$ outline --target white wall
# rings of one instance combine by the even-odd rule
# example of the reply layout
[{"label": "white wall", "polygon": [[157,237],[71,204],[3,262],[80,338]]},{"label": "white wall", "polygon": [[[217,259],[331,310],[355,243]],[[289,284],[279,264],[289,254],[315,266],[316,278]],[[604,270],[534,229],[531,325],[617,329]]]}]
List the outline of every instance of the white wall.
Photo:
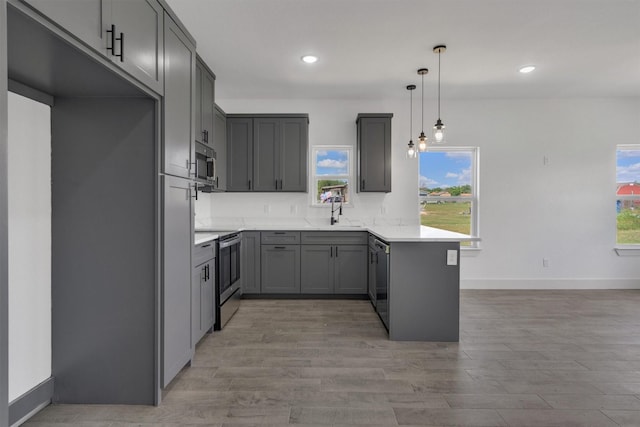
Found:
[{"label": "white wall", "polygon": [[[442,117],[448,128],[448,143],[452,145],[480,147],[480,223],[481,251],[465,252],[461,264],[462,286],[468,288],[640,288],[640,257],[618,257],[613,250],[615,243],[615,144],[640,143],[640,99],[636,98],[590,99],[521,99],[443,100]],[[361,112],[393,112],[393,159],[392,194],[361,194],[354,198],[354,209],[345,210],[345,219],[367,223],[382,221],[409,223],[418,222],[418,165],[404,158],[404,149],[409,137],[408,100],[220,100],[219,104],[229,113],[310,113],[310,145],[337,144],[356,144],[355,116]],[[289,194],[229,193],[210,195],[206,209],[197,209],[199,221],[225,224],[240,219],[292,222],[300,218],[329,217],[325,209],[311,208],[308,194]],[[419,101],[414,101],[414,140],[420,129]],[[425,107],[425,128],[430,129],[436,112],[430,107]],[[550,267],[542,267],[542,257],[550,259]],[[270,205],[270,213],[264,213],[264,205]],[[548,165],[543,164],[543,156],[549,157]]]},{"label": "white wall", "polygon": [[9,230],[8,234],[9,296],[9,403],[51,376],[51,156],[50,107],[9,92],[8,103],[8,208]]}]

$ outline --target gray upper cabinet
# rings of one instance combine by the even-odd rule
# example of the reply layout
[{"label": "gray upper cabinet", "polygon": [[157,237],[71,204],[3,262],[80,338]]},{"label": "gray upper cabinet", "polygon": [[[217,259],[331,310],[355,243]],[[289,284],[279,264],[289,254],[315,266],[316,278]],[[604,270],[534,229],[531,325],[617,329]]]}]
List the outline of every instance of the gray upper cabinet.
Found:
[{"label": "gray upper cabinet", "polygon": [[215,188],[222,191],[226,191],[227,187],[227,138],[226,134],[227,130],[226,121],[226,115],[223,110],[214,104],[215,108],[213,147],[216,153],[216,184]]},{"label": "gray upper cabinet", "polygon": [[[227,191],[276,191],[307,192],[308,114],[276,115],[242,115],[227,115],[227,177]],[[253,126],[250,133],[245,126]]]},{"label": "gray upper cabinet", "polygon": [[26,0],[25,1],[82,41],[111,60],[135,78],[159,94],[163,93],[162,61],[163,49],[163,9],[157,0]]},{"label": "gray upper cabinet", "polygon": [[278,191],[305,192],[307,188],[307,161],[308,139],[308,118],[302,117],[259,117],[254,119],[254,191]]},{"label": "gray upper cabinet", "polygon": [[103,47],[106,47],[105,38],[107,35],[103,30],[103,2],[106,8],[106,1],[102,0],[23,0],[27,3],[69,32],[88,45],[103,53]]},{"label": "gray upper cabinet", "polygon": [[393,114],[359,114],[356,122],[357,126],[358,181],[357,192],[391,192],[391,121]]},{"label": "gray upper cabinet", "polygon": [[213,147],[214,133],[214,117],[215,75],[199,57],[197,57],[196,68],[196,90],[195,119],[196,123],[195,140]]},{"label": "gray upper cabinet", "polygon": [[261,293],[273,293],[296,294],[300,294],[300,245],[261,245]]},{"label": "gray upper cabinet", "polygon": [[191,309],[191,277],[192,273],[191,258],[191,251],[193,246],[191,185],[189,181],[165,175],[162,179],[163,185],[163,213],[162,217],[163,231],[163,249],[162,253],[163,267],[162,329],[163,333],[162,348],[162,386],[166,387],[169,383],[191,358],[193,354],[191,328],[192,324]]},{"label": "gray upper cabinet", "polygon": [[252,189],[253,167],[253,119],[244,117],[235,117],[227,116],[227,191],[249,191]]},{"label": "gray upper cabinet", "polygon": [[165,90],[163,101],[163,125],[164,131],[163,164],[163,172],[169,174],[186,178],[190,177],[191,164],[193,157],[193,138],[195,99],[195,47],[174,21],[165,13],[165,52],[164,69]]},{"label": "gray upper cabinet", "polygon": [[[164,86],[162,61],[163,49],[163,9],[156,0],[110,0],[110,10],[105,10],[104,18],[107,20],[104,25],[107,55],[133,76],[156,92],[162,95]],[[113,37],[110,31],[115,30]]]},{"label": "gray upper cabinet", "polygon": [[243,231],[242,235],[241,254],[241,268],[242,294],[260,294],[260,277],[261,273],[260,268],[261,263],[260,260],[261,251],[260,240],[260,232]]}]

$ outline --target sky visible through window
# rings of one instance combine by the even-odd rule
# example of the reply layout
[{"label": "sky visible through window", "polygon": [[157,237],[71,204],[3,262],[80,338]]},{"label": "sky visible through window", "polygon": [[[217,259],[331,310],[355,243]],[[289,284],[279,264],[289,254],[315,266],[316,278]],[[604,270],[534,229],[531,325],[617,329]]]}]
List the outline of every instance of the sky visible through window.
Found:
[{"label": "sky visible through window", "polygon": [[631,150],[618,149],[617,152],[617,157],[616,180],[617,183],[623,183],[640,182],[640,150],[629,149]]},{"label": "sky visible through window", "polygon": [[325,176],[329,175],[334,176],[348,176],[349,172],[348,168],[349,164],[348,154],[348,150],[319,150],[316,154],[316,175],[321,176]]},{"label": "sky visible through window", "polygon": [[454,151],[444,152],[433,151],[433,152],[420,153],[419,182],[420,188],[427,188],[431,189],[438,188],[445,188],[472,184],[472,156],[471,152]]}]

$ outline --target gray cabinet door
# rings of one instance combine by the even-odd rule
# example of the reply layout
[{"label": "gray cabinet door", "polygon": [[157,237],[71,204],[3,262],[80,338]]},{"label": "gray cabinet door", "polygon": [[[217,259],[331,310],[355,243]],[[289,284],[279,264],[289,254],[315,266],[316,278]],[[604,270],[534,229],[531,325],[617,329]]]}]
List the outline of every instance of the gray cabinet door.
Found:
[{"label": "gray cabinet door", "polygon": [[195,111],[195,48],[169,16],[165,14],[165,47],[164,70],[165,90],[163,100],[163,118],[164,140],[163,154],[164,158],[163,166],[163,172],[173,175],[188,178],[191,164],[193,145],[193,134]]},{"label": "gray cabinet door", "polygon": [[195,126],[194,137],[195,141],[202,143],[204,134],[202,131],[203,127],[202,118],[202,96],[203,74],[204,72],[203,67],[198,59],[196,61],[196,73],[195,82],[196,86],[195,91]]},{"label": "gray cabinet door", "polygon": [[191,281],[191,345],[193,349],[201,337],[202,327],[202,293],[204,278],[204,265],[200,265],[193,269]]},{"label": "gray cabinet door", "polygon": [[279,293],[296,294],[300,293],[300,245],[261,245],[261,289],[262,293]]},{"label": "gray cabinet door", "polygon": [[280,185],[279,177],[280,157],[279,153],[280,145],[280,120],[273,118],[255,118],[253,121],[253,151],[254,155],[253,176],[254,180],[253,191],[275,191],[279,189]]},{"label": "gray cabinet door", "polygon": [[308,120],[305,118],[285,118],[281,120],[281,133],[280,144],[278,148],[278,152],[280,159],[278,163],[280,167],[277,176],[280,181],[277,190],[286,191],[306,192],[307,188],[307,173],[308,125]]},{"label": "gray cabinet door", "polygon": [[260,250],[260,232],[242,232],[241,254],[241,272],[242,294],[260,294],[260,277],[261,273],[260,266],[261,264],[260,259],[261,255]]},{"label": "gray cabinet door", "polygon": [[329,245],[301,245],[301,294],[326,294],[333,293],[334,289],[334,266],[333,257],[334,247]]},{"label": "gray cabinet door", "polygon": [[202,126],[201,130],[203,135],[203,142],[213,148],[214,128],[214,101],[215,77],[207,71],[202,73],[202,98],[201,100],[202,104],[201,108],[202,112]]},{"label": "gray cabinet door", "polygon": [[214,290],[215,276],[215,260],[209,260],[206,265],[206,270],[204,271],[205,277],[202,284],[200,313],[201,315],[201,337],[214,326],[214,320],[215,294]]},{"label": "gray cabinet door", "polygon": [[359,169],[360,176],[357,188],[359,192],[391,192],[391,122],[392,114],[373,114],[371,115],[359,115],[357,122],[357,138]]},{"label": "gray cabinet door", "polygon": [[[163,71],[161,58],[163,54],[163,9],[156,0],[111,0],[110,20],[109,30],[111,25],[115,26],[116,38],[122,37],[122,40],[116,41],[115,52],[118,56],[110,56],[115,62],[130,74],[159,94],[163,94]],[[111,45],[111,40],[107,40],[108,44]]]},{"label": "gray cabinet door", "polygon": [[163,336],[162,349],[162,386],[166,387],[175,376],[192,357],[191,332],[191,253],[193,242],[192,207],[191,188],[189,181],[169,176],[163,176],[162,245],[163,272],[162,325]]},{"label": "gray cabinet door", "polygon": [[106,46],[104,39],[107,34],[103,30],[103,0],[23,0],[27,3],[72,34],[96,50],[103,52]]},{"label": "gray cabinet door", "polygon": [[368,285],[367,280],[367,271],[368,273],[367,263],[368,247],[364,245],[340,245],[334,247],[335,251],[334,256],[335,270],[335,281],[334,292],[337,294],[367,294]]},{"label": "gray cabinet door", "polygon": [[216,153],[216,189],[224,191],[227,189],[227,147],[226,124],[226,117],[225,112],[216,106],[215,109],[214,132],[213,137],[213,147]]},{"label": "gray cabinet door", "polygon": [[241,118],[227,117],[227,191],[249,191],[252,189],[253,154],[253,119],[249,118]]}]

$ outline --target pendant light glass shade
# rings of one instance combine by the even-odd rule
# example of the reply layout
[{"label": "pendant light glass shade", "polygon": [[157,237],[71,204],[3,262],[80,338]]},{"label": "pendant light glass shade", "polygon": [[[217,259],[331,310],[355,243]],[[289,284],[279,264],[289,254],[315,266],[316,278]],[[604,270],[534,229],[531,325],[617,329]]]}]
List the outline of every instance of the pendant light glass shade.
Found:
[{"label": "pendant light glass shade", "polygon": [[424,132],[424,77],[428,72],[428,68],[422,68],[418,69],[417,73],[421,76],[422,80],[422,123],[421,132],[419,137],[418,150],[420,152],[425,152],[427,149],[427,138]]},{"label": "pendant light glass shade", "polygon": [[440,67],[440,59],[441,53],[446,51],[446,45],[438,45],[433,48],[433,52],[438,54],[438,118],[433,128],[433,138],[435,144],[445,144],[445,126],[440,117],[440,92],[441,88],[440,79],[441,74]]},{"label": "pendant light glass shade", "polygon": [[410,140],[407,146],[407,150],[406,154],[407,158],[412,159],[417,158],[417,150],[411,136],[412,134],[412,120],[413,116],[412,109],[413,102],[412,101],[412,94],[416,87],[415,85],[409,85],[405,88],[410,92]]}]

